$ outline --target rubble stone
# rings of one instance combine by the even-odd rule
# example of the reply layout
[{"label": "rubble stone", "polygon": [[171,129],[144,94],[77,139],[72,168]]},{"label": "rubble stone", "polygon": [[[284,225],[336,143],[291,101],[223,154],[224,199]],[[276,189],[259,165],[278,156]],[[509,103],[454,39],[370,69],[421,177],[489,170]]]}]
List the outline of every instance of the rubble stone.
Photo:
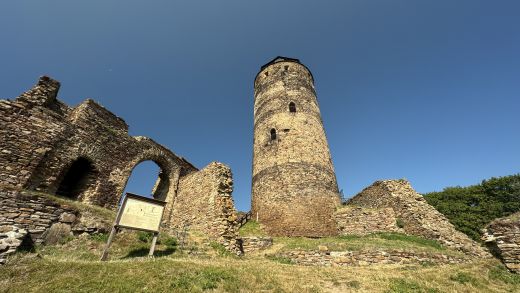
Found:
[{"label": "rubble stone", "polygon": [[513,272],[520,274],[520,212],[510,215],[510,216],[494,220],[484,228],[484,233],[482,239],[486,242],[493,252],[497,254],[500,260],[504,263],[507,268]]}]

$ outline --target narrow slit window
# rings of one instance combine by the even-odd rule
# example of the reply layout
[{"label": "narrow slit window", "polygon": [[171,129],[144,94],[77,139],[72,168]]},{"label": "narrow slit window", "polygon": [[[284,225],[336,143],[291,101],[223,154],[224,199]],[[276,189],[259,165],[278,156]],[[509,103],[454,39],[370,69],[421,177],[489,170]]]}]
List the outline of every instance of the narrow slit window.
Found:
[{"label": "narrow slit window", "polygon": [[266,78],[269,74],[269,72],[267,70],[265,73]]},{"label": "narrow slit window", "polygon": [[289,110],[291,113],[295,113],[296,111],[296,106],[294,102],[290,102],[289,105]]},{"label": "narrow slit window", "polygon": [[271,140],[276,140],[277,136],[276,131],[274,128],[272,130],[271,128],[270,135]]}]

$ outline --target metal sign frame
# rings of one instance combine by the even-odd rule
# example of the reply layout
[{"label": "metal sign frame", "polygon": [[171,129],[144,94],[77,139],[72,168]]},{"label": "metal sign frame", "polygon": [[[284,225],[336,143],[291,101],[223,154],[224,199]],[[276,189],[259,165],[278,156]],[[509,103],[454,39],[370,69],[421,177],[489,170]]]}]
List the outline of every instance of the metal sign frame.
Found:
[{"label": "metal sign frame", "polygon": [[[110,234],[101,257],[101,261],[107,260],[108,256],[108,252],[114,237],[117,232],[122,228],[154,233],[149,253],[149,257],[153,257],[153,255],[155,248],[159,232],[160,224],[164,215],[164,211],[166,202],[142,196],[135,194],[130,193],[126,193],[123,202],[119,208]],[[128,198],[159,205],[162,207],[161,219],[157,230],[151,230],[122,225],[119,224],[125,207],[127,202]]]}]

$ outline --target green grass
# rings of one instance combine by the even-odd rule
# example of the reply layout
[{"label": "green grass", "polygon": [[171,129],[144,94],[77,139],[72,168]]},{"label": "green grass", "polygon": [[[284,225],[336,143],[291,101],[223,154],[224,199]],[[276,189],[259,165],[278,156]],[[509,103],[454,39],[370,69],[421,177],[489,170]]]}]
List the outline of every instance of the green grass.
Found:
[{"label": "green grass", "polygon": [[[313,267],[294,265],[289,259],[260,256],[228,257],[214,252],[223,248],[219,245],[201,246],[197,254],[190,254],[183,250],[169,251],[168,241],[163,240],[157,246],[155,258],[146,257],[151,243],[141,241],[137,232],[125,231],[117,234],[110,250],[109,261],[101,262],[99,258],[104,247],[106,234],[84,236],[56,246],[38,246],[35,253],[17,253],[6,266],[0,266],[0,292],[139,292],[143,291],[158,292],[346,292],[354,291],[369,292],[520,292],[520,277],[510,273],[494,259],[475,261],[471,263],[435,266],[417,264],[404,266],[392,265],[378,265],[363,267]],[[342,241],[370,241],[375,238],[388,242],[413,242],[417,240],[392,236],[375,235],[370,237],[342,237]],[[399,240],[388,240],[383,237],[395,239]]]},{"label": "green grass", "polygon": [[520,286],[520,275],[511,273],[502,265],[498,265],[489,269],[488,277],[492,280],[497,280],[503,282],[507,284],[517,285]]},{"label": "green grass", "polygon": [[388,292],[411,293],[428,293],[441,292],[436,289],[434,288],[429,288],[418,283],[418,282],[401,278],[397,278],[391,280]]},{"label": "green grass", "polygon": [[[353,290],[361,292],[519,292],[520,286],[511,274],[501,268],[496,260],[483,260],[465,264],[438,266],[432,268],[417,266],[404,271],[401,266],[389,265],[350,268],[346,267],[309,267],[286,264],[258,258],[253,259],[197,257],[185,255],[170,255],[151,259],[146,257],[142,258],[117,259],[107,262],[96,260],[78,260],[77,257],[69,258],[64,254],[53,255],[45,251],[38,257],[33,254],[19,254],[7,265],[0,267],[0,292],[140,292],[145,291],[158,292],[349,292]],[[67,251],[71,254],[78,252],[78,247],[73,251]],[[466,280],[478,280],[477,283]]]},{"label": "green grass", "polygon": [[253,220],[249,220],[248,222],[239,229],[239,235],[242,236],[267,236],[267,235],[261,228],[259,223]]},{"label": "green grass", "polygon": [[[109,234],[97,234],[71,239],[55,246],[37,246],[34,251],[18,253],[4,266],[0,266],[0,292],[203,292],[428,292],[520,292],[520,276],[512,274],[495,259],[475,260],[469,263],[446,265],[433,265],[429,263],[406,265],[379,265],[356,267],[326,267],[300,266],[283,257],[265,256],[264,252],[243,257],[230,257],[222,245],[212,242],[207,245],[199,245],[189,242],[184,249],[177,247],[177,239],[164,234],[160,235],[154,258],[147,257],[150,246],[150,235],[124,230],[115,236],[107,262],[98,261]],[[395,249],[451,254],[459,253],[443,247],[436,242],[417,237],[394,233],[381,233],[365,236],[344,236],[315,239],[278,237],[274,239],[274,246],[270,249],[279,251],[299,249],[316,250],[320,244],[332,250]],[[241,230],[241,235],[265,236],[259,224],[251,220]],[[104,217],[114,216],[113,212],[97,207],[86,206],[91,212]],[[68,205],[76,205],[83,209],[85,205],[58,198]]]}]

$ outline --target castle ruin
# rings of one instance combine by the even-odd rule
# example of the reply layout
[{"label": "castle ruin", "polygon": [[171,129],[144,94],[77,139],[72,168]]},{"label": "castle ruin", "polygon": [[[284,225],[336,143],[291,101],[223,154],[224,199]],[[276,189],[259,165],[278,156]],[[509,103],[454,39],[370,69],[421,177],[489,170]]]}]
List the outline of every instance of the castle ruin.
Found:
[{"label": "castle ruin", "polygon": [[[0,263],[3,254],[15,252],[16,247],[7,245],[3,239],[11,236],[18,245],[26,232],[35,243],[45,243],[53,228],[76,224],[81,216],[69,207],[50,202],[34,192],[47,193],[115,210],[133,168],[142,161],[152,160],[162,169],[153,191],[154,198],[167,202],[161,227],[168,231],[188,226],[193,231],[199,231],[237,254],[242,252],[244,243],[238,234],[238,228],[245,221],[238,219],[232,197],[233,183],[231,170],[225,164],[214,162],[200,170],[167,148],[146,137],[133,137],[128,134],[128,126],[125,121],[89,98],[76,107],[70,107],[57,99],[60,83],[48,77],[42,77],[34,87],[13,100],[0,100]],[[335,235],[368,234],[378,232],[399,232],[436,240],[444,245],[474,256],[483,257],[489,255],[479,245],[460,232],[441,214],[431,206],[404,180],[379,180],[343,205],[340,200],[336,178],[316,96],[313,77],[309,69],[296,59],[278,57],[261,68],[254,81],[254,129],[251,215],[269,235],[319,237]],[[97,228],[71,227],[80,231],[96,230]]]},{"label": "castle ruin", "polygon": [[[32,190],[52,194],[94,205],[115,209],[133,169],[138,164],[147,160],[155,162],[161,169],[152,197],[167,202],[163,218],[163,227],[167,229],[188,226],[194,230],[200,230],[235,251],[240,250],[236,243],[237,233],[235,222],[236,212],[231,195],[233,184],[230,168],[220,163],[212,163],[200,170],[184,159],[151,139],[139,136],[133,137],[128,134],[128,126],[126,122],[89,98],[72,109],[57,99],[60,83],[44,75],[35,86],[12,101],[0,100],[0,189]],[[42,222],[29,216],[31,212],[39,212],[23,197],[18,197],[18,192],[0,195],[0,229],[7,232],[14,224],[28,229],[35,243],[42,241],[48,222]]]}]

